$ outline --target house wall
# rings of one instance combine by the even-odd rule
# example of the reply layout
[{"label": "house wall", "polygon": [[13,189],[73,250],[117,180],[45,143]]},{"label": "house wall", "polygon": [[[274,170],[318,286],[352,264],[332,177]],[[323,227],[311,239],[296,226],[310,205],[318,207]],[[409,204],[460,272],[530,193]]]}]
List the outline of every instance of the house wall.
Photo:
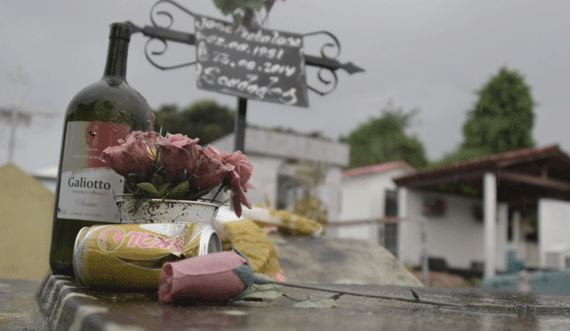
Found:
[{"label": "house wall", "polygon": [[[407,215],[408,221],[403,225],[405,234],[406,250],[400,259],[420,266],[422,249],[421,234],[422,221],[425,223],[428,256],[444,258],[450,268],[465,269],[471,269],[471,262],[484,262],[483,235],[483,221],[476,221],[472,213],[473,204],[481,201],[477,199],[467,198],[443,194],[437,194],[413,190],[407,190]],[[506,204],[498,204],[497,221],[497,242],[496,269],[505,271],[505,255],[507,248],[507,239],[508,209]],[[448,208],[444,216],[436,217],[423,215],[423,196],[431,196],[445,199]]]},{"label": "house wall", "polygon": [[554,245],[559,244],[570,243],[570,202],[551,199],[539,199],[538,204],[538,255],[540,267],[542,268],[546,267],[546,252]]},{"label": "house wall", "polygon": [[342,186],[341,182],[342,176],[342,171],[340,167],[336,166],[331,166],[327,173],[324,183],[316,188],[315,192],[327,210],[327,215],[329,222],[334,222],[339,220],[341,209],[341,196]]},{"label": "house wall", "polygon": [[[384,218],[385,214],[385,190],[397,190],[397,187],[391,179],[409,173],[410,169],[398,168],[381,173],[342,178],[341,202],[340,204],[341,208],[338,220],[342,222],[358,221],[377,220]],[[349,225],[345,225],[333,228],[328,232],[330,236],[342,238],[348,238],[367,239],[379,244],[383,243],[383,238],[379,237],[382,225],[378,223],[370,223],[372,224]]]}]

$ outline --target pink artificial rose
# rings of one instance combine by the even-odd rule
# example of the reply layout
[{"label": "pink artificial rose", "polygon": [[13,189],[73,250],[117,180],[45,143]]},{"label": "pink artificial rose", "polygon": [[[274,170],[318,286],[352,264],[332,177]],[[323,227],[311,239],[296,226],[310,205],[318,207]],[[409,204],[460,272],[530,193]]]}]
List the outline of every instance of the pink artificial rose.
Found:
[{"label": "pink artificial rose", "polygon": [[102,160],[109,165],[109,167],[122,176],[126,177],[131,173],[135,173],[148,172],[152,162],[151,155],[149,155],[147,142],[152,145],[160,138],[157,132],[150,132],[134,131],[125,138],[118,141],[122,145],[108,147],[102,152],[101,157]]},{"label": "pink artificial rose", "polygon": [[201,148],[197,145],[198,139],[189,139],[186,135],[178,134],[174,135],[168,134],[167,138],[161,140],[156,143],[159,149],[160,160],[158,165],[163,167],[169,174],[175,177],[186,168],[188,175],[191,175],[195,170],[197,159],[197,151]]},{"label": "pink artificial rose", "polygon": [[251,204],[246,197],[245,193],[249,189],[255,189],[254,186],[249,183],[253,169],[253,165],[248,161],[246,156],[241,153],[241,151],[237,151],[230,154],[226,152],[221,152],[222,161],[226,164],[234,165],[234,168],[227,176],[231,188],[234,193],[232,199],[234,210],[237,216],[240,217],[242,212],[241,204],[242,204],[251,209]]},{"label": "pink artificial rose", "polygon": [[[209,144],[205,151],[204,152],[205,154],[214,159],[218,161],[223,162],[222,155],[216,148],[210,145]],[[224,151],[223,153],[225,153]]]},{"label": "pink artificial rose", "polygon": [[223,163],[233,165],[240,178],[240,184],[245,188],[255,189],[248,181],[251,177],[253,169],[253,166],[251,162],[247,161],[247,156],[238,151],[230,154],[225,151],[221,153]]},{"label": "pink artificial rose", "polygon": [[186,259],[175,262],[164,262],[160,276],[158,294],[160,303],[188,303],[199,304],[226,303],[235,299],[244,293],[253,283],[253,274],[247,260],[234,252],[226,251]]},{"label": "pink artificial rose", "polygon": [[199,142],[199,138],[191,139],[185,135],[181,134],[171,134],[169,132],[166,138],[169,142],[178,147],[186,150],[191,153],[196,153],[196,147],[200,148],[200,146],[196,144]]},{"label": "pink artificial rose", "polygon": [[234,167],[231,165],[222,163],[220,154],[214,147],[208,146],[207,150],[198,150],[199,155],[198,164],[194,173],[197,177],[193,183],[202,190],[213,188],[221,183],[228,173],[232,171]]}]

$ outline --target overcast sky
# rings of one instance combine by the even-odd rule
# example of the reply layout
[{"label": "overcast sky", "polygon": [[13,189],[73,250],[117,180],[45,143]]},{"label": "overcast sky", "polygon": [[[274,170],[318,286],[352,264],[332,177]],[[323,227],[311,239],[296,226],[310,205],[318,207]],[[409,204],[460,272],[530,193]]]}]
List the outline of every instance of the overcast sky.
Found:
[{"label": "overcast sky", "polygon": [[[341,62],[351,61],[367,71],[352,75],[338,70],[338,86],[334,92],[323,97],[309,91],[309,108],[292,107],[257,101],[248,102],[247,123],[265,126],[282,126],[303,132],[318,131],[333,139],[346,135],[371,117],[379,116],[383,107],[390,101],[404,109],[421,108],[418,119],[422,122],[411,130],[424,143],[429,160],[434,160],[454,150],[461,141],[466,112],[477,100],[475,92],[503,66],[518,71],[524,76],[536,103],[533,135],[538,146],[557,144],[566,152],[570,151],[570,136],[568,132],[570,93],[570,25],[568,21],[570,1],[482,0],[376,0],[288,0],[276,2],[266,28],[301,33],[325,30],[335,34],[343,47],[338,58]],[[10,77],[20,66],[28,78],[20,106],[29,111],[53,112],[57,117],[49,119],[36,116],[29,127],[18,127],[14,162],[24,170],[31,171],[57,165],[60,149],[63,115],[71,98],[83,87],[100,79],[103,71],[107,48],[109,24],[129,20],[140,26],[150,25],[150,10],[155,1],[138,0],[56,1],[16,1],[0,0],[0,107],[10,107],[14,101],[14,84]],[[235,110],[236,97],[196,89],[194,66],[165,72],[153,67],[144,56],[146,37],[136,33],[130,41],[127,82],[144,95],[153,109],[170,102],[185,106],[198,99],[212,99]],[[179,4],[195,13],[228,20],[219,13],[210,0],[178,0]],[[156,60],[174,64],[194,60],[194,46],[169,46],[165,57]],[[175,15],[174,29],[193,32],[192,18],[171,6],[160,7]],[[0,124],[0,165],[7,161],[9,127],[4,122]],[[305,54],[317,55],[325,40],[315,37],[305,37]],[[309,85],[320,88],[315,71],[309,70],[307,80]]]}]

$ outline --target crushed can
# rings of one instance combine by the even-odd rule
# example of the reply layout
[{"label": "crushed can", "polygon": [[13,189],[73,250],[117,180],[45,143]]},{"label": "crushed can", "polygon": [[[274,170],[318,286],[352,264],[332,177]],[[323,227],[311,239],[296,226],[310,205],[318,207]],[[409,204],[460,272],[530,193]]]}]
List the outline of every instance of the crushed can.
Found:
[{"label": "crushed can", "polygon": [[166,262],[173,262],[186,258],[218,252],[222,250],[219,236],[211,226],[196,223],[176,224],[169,223],[165,224],[153,223],[155,224],[122,224],[102,225],[82,228],[76,238],[73,255],[73,266],[76,278],[81,284],[92,287],[97,287],[140,290],[154,290],[158,288],[162,265]]}]

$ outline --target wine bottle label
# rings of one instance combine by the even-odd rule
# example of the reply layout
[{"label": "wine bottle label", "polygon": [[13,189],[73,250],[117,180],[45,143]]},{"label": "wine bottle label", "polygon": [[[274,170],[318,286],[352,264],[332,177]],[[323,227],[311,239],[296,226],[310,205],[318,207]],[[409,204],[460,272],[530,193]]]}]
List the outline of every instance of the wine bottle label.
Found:
[{"label": "wine bottle label", "polygon": [[68,122],[65,137],[60,181],[58,211],[58,218],[119,223],[119,212],[114,200],[114,194],[123,194],[124,178],[108,167],[100,158],[102,152],[106,147],[119,145],[118,139],[124,139],[130,132],[129,126],[120,124],[96,122]]}]

